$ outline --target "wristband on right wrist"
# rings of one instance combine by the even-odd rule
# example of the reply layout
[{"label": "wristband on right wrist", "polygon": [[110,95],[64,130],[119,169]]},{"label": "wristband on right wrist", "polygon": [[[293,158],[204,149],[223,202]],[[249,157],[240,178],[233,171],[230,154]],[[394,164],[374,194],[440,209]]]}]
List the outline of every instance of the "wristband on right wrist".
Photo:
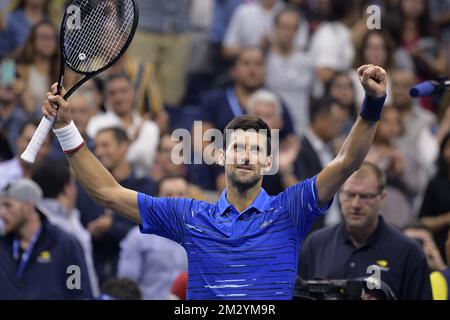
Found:
[{"label": "wristband on right wrist", "polygon": [[373,121],[375,122],[380,120],[381,115],[386,98],[386,96],[376,98],[366,95],[359,114],[365,120],[369,121]]},{"label": "wristband on right wrist", "polygon": [[69,154],[73,153],[77,151],[84,145],[84,141],[81,135],[75,125],[73,121],[71,121],[70,124],[62,128],[56,129],[53,130],[59,141],[63,151],[65,154]]}]

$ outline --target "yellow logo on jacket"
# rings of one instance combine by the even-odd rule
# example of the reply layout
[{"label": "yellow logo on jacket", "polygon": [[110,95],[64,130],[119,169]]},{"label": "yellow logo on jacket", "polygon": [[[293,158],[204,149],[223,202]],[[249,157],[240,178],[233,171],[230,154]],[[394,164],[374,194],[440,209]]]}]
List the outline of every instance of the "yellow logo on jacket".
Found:
[{"label": "yellow logo on jacket", "polygon": [[37,261],[41,263],[47,263],[51,262],[52,259],[51,254],[49,251],[42,251],[37,258]]}]

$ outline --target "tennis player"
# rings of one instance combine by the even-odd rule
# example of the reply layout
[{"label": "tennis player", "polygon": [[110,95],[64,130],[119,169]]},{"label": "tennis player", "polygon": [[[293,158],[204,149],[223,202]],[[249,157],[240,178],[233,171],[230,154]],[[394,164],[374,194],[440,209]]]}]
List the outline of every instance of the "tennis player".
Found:
[{"label": "tennis player", "polygon": [[187,252],[189,265],[187,299],[292,299],[296,279],[298,256],[302,240],[308,229],[316,218],[325,213],[330,206],[334,195],[350,175],[359,168],[372,143],[386,96],[387,73],[381,68],[371,65],[363,65],[358,71],[360,81],[366,92],[366,97],[359,116],[336,158],[327,165],[319,174],[293,186],[276,196],[269,196],[261,187],[264,172],[272,165],[270,129],[261,119],[250,116],[243,116],[233,119],[226,128],[234,131],[225,138],[224,149],[220,151],[220,161],[225,166],[226,178],[226,188],[215,204],[191,199],[159,198],[129,190],[118,184],[85,145],[70,116],[70,104],[60,96],[55,96],[56,86],[52,87],[42,109],[45,116],[55,116],[56,112],[51,103],[59,105],[59,109],[54,127],[54,131],[78,179],[89,195],[100,204],[111,209],[140,224],[141,232],[155,234],[168,238],[183,245]]}]

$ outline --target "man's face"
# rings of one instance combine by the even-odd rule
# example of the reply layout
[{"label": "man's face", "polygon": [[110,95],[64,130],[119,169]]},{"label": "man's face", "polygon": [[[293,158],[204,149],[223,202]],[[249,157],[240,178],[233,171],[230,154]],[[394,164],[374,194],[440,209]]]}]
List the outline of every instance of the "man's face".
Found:
[{"label": "man's face", "polygon": [[377,132],[377,137],[380,141],[385,142],[389,142],[394,140],[400,136],[402,128],[401,118],[397,110],[392,108],[388,108],[390,109],[385,109],[382,115]]},{"label": "man's face", "polygon": [[327,143],[338,137],[342,130],[345,121],[348,115],[347,111],[342,108],[338,105],[333,105],[330,109],[330,113],[320,115],[315,124],[319,130],[319,134],[322,140]]},{"label": "man's face", "polygon": [[113,112],[120,116],[128,114],[132,112],[134,100],[134,90],[131,84],[127,79],[123,78],[112,79],[107,85],[106,88],[106,100],[112,109]]},{"label": "man's face", "polygon": [[125,155],[127,150],[127,143],[119,144],[115,138],[113,132],[108,131],[98,133],[95,139],[95,153],[100,162],[110,171],[112,171],[125,159]]},{"label": "man's face", "polygon": [[[36,127],[32,124],[28,124],[16,141],[18,149],[18,154],[22,154],[25,150],[32,138],[36,129]],[[51,149],[51,144],[50,135],[48,135],[44,141],[44,142],[37,155],[36,162],[42,161],[46,156],[47,156]]]},{"label": "man's face", "polygon": [[171,155],[173,148],[179,143],[176,141],[172,141],[170,135],[164,135],[161,139],[161,141],[157,157],[158,162],[165,174],[176,174],[181,171],[183,166],[181,164],[177,164],[172,160]]},{"label": "man's face", "polygon": [[346,225],[352,229],[365,229],[375,224],[378,219],[379,211],[383,204],[385,195],[384,193],[380,193],[377,178],[372,172],[366,173],[363,175],[365,176],[353,174],[344,184],[339,195],[342,212]]},{"label": "man's face", "polygon": [[5,225],[5,233],[7,234],[17,232],[26,223],[28,215],[30,210],[32,210],[32,205],[22,203],[12,198],[8,197],[3,197],[5,198],[0,198],[0,218],[4,219]]},{"label": "man's face", "polygon": [[272,157],[267,155],[267,136],[262,132],[237,130],[232,133],[226,146],[225,154],[221,153],[221,162],[225,161],[225,169],[227,177],[232,184],[243,191],[249,189],[257,184],[262,179],[263,171],[270,168],[272,161]]},{"label": "man's face", "polygon": [[250,91],[254,91],[260,88],[264,81],[265,63],[263,54],[257,49],[246,49],[240,56],[233,69],[233,77],[236,83],[242,85],[246,90]]},{"label": "man's face", "polygon": [[278,23],[276,27],[276,32],[278,40],[283,47],[287,47],[292,45],[298,29],[300,21],[300,18],[298,14],[294,12],[289,11],[282,14],[279,18]]},{"label": "man's face", "polygon": [[186,181],[184,179],[180,178],[171,178],[163,181],[160,186],[159,196],[161,197],[174,198],[186,198],[188,195],[188,185]]},{"label": "man's face", "polygon": [[79,96],[73,96],[70,100],[72,118],[75,124],[81,133],[85,133],[87,125],[91,117],[92,113],[89,105],[87,100],[83,97]]},{"label": "man's face", "polygon": [[409,94],[410,88],[414,85],[416,81],[415,76],[411,72],[404,70],[398,70],[393,73],[392,78],[392,88],[393,102],[393,106],[397,108],[402,109],[411,105],[412,99]]}]

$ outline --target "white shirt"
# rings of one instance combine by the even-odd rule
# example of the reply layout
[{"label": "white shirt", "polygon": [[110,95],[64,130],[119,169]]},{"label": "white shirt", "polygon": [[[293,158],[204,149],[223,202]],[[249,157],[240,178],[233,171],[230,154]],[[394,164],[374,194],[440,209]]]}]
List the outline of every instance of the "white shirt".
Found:
[{"label": "white shirt", "polygon": [[[310,128],[305,130],[305,136],[309,141],[312,147],[318,155],[321,166],[324,168],[334,159],[334,154],[330,147],[323,142]],[[328,226],[334,225],[340,222],[341,220],[340,212],[339,207],[337,201],[333,201],[332,205],[328,211],[325,217],[325,225]]]},{"label": "white shirt", "polygon": [[321,25],[312,38],[311,45],[311,55],[314,59],[314,66],[317,68],[329,68],[338,71],[346,71],[351,69],[354,60],[355,52],[352,40],[350,29],[340,22],[328,22]]},{"label": "white shirt", "polygon": [[266,67],[266,83],[267,87],[279,95],[286,104],[293,119],[294,127],[296,131],[299,135],[303,135],[304,131],[308,126],[310,121],[309,116],[309,109],[310,95],[314,78],[314,70],[309,55],[299,51],[295,51],[288,56],[283,56],[275,52],[271,51],[268,57]]},{"label": "white shirt", "polygon": [[23,177],[23,171],[21,166],[20,165],[20,161],[18,157],[14,158],[0,163],[0,190],[3,190],[5,186],[14,181],[19,179]]},{"label": "white shirt", "polygon": [[[260,46],[262,40],[266,35],[270,38],[273,37],[274,28],[274,20],[277,14],[284,8],[284,4],[279,1],[272,9],[268,11],[263,8],[261,4],[258,2],[244,3],[239,6],[234,13],[228,26],[224,39],[224,47],[238,48],[253,47]],[[309,39],[309,27],[305,20],[301,22],[295,41],[295,47],[298,49],[305,49]]]},{"label": "white shirt", "polygon": [[[137,113],[133,113],[133,122],[130,127],[126,130],[131,141],[127,153],[126,158],[133,167],[139,177],[147,175],[153,164],[159,141],[159,129],[155,123],[151,121],[142,119]],[[115,113],[109,111],[107,112],[93,117],[89,122],[86,131],[89,136],[94,138],[101,129],[112,127],[123,127],[121,120]]]}]

